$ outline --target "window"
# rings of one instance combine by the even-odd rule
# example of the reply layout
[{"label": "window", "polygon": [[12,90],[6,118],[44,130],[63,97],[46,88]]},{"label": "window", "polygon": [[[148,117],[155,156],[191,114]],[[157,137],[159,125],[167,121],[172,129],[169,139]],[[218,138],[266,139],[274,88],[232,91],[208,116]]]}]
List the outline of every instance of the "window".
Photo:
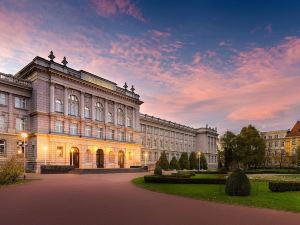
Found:
[{"label": "window", "polygon": [[119,131],[119,141],[125,141],[125,132],[123,131]]},{"label": "window", "polygon": [[96,128],[96,138],[101,138],[102,140],[103,136],[103,128]]},{"label": "window", "polygon": [[70,126],[70,135],[77,135],[78,131],[77,124],[75,124],[71,123]]},{"label": "window", "polygon": [[111,163],[115,163],[115,158],[114,153],[115,152],[111,151],[109,153],[109,162]]},{"label": "window", "polygon": [[2,115],[0,115],[0,130],[3,130],[1,131],[5,130],[5,117]]},{"label": "window", "polygon": [[59,133],[63,133],[63,122],[61,121],[56,121],[55,126],[55,132]]},{"label": "window", "polygon": [[57,157],[58,157],[62,158],[63,156],[64,150],[63,146],[57,146]]},{"label": "window", "polygon": [[143,150],[141,153],[141,160],[144,161],[145,159],[145,152]]},{"label": "window", "polygon": [[16,118],[16,130],[19,131],[24,131],[26,127],[25,126],[25,118]]},{"label": "window", "polygon": [[128,137],[129,141],[129,142],[133,142],[133,133],[129,133]]},{"label": "window", "polygon": [[114,140],[115,138],[115,131],[111,129],[108,129],[108,139]]},{"label": "window", "polygon": [[95,114],[95,119],[99,121],[104,121],[104,109],[103,105],[99,102],[97,102],[95,107],[95,111],[96,115]]},{"label": "window", "polygon": [[63,108],[62,101],[58,99],[56,99],[55,104],[55,111],[58,112],[63,112]]},{"label": "window", "polygon": [[15,97],[15,108],[26,109],[26,99],[21,97]]},{"label": "window", "polygon": [[69,115],[76,116],[80,115],[79,114],[79,105],[78,98],[74,95],[70,95],[69,98]]},{"label": "window", "polygon": [[0,154],[5,154],[6,149],[6,145],[4,144],[6,144],[5,140],[0,140]]},{"label": "window", "polygon": [[0,105],[6,105],[6,94],[2,92],[0,94]]},{"label": "window", "polygon": [[158,152],[156,152],[154,153],[155,161],[159,160],[158,159]]},{"label": "window", "polygon": [[117,116],[118,124],[120,125],[124,125],[124,114],[123,110],[119,108],[117,111]]},{"label": "window", "polygon": [[128,116],[127,119],[127,125],[128,127],[132,127],[132,118]]},{"label": "window", "polygon": [[84,110],[84,117],[86,118],[90,118],[90,113],[91,115],[90,111],[90,108],[89,107],[85,107]]},{"label": "window", "polygon": [[92,136],[92,131],[91,126],[85,126],[85,136],[89,137]]},{"label": "window", "polygon": [[152,161],[152,152],[149,152],[148,159],[150,161]]},{"label": "window", "polygon": [[113,123],[113,117],[112,113],[109,112],[107,116],[108,122]]}]

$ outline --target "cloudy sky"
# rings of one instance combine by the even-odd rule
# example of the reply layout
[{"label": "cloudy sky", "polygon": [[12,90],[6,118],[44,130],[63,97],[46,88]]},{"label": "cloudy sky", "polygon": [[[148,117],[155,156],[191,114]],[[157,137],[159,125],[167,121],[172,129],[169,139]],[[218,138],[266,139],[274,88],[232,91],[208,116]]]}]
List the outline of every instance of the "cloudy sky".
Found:
[{"label": "cloudy sky", "polygon": [[59,63],[65,55],[69,62],[68,66],[78,70],[83,69],[115,82],[122,87],[125,81],[129,84],[134,84],[137,92],[145,103],[141,107],[141,112],[196,127],[208,125],[218,128],[222,134],[226,129],[237,131],[243,126],[251,123],[261,130],[289,129],[300,116],[300,1],[256,1],[204,0],[200,1],[150,0],[86,0],[58,1],[0,0],[0,71],[13,74],[27,64],[37,55],[46,58],[52,49]]}]

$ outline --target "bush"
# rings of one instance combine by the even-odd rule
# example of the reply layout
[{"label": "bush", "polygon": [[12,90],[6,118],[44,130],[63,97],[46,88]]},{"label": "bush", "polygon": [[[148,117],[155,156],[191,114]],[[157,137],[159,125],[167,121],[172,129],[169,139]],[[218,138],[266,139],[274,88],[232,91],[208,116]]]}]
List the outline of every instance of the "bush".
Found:
[{"label": "bush", "polygon": [[229,176],[226,182],[225,192],[229,195],[232,196],[246,196],[250,195],[251,191],[251,187],[250,182],[248,178],[244,172],[240,169],[237,169]]},{"label": "bush", "polygon": [[194,152],[193,151],[190,155],[189,159],[190,167],[191,170],[196,169],[198,169],[199,166],[197,160],[196,153]]},{"label": "bush", "polygon": [[162,175],[162,170],[160,166],[156,166],[154,172],[154,174],[159,176]]},{"label": "bush", "polygon": [[185,151],[184,153],[182,153],[180,158],[179,161],[180,168],[183,170],[184,169],[189,169],[190,167],[189,161],[188,159],[188,155]]},{"label": "bush", "polygon": [[206,158],[204,154],[202,153],[201,152],[200,161],[200,169],[207,170],[208,168],[208,166]]},{"label": "bush", "polygon": [[170,163],[170,167],[169,168],[173,170],[176,169],[174,170],[179,170],[180,168],[180,166],[175,156],[174,155]]},{"label": "bush", "polygon": [[156,164],[158,166],[159,166],[164,170],[168,170],[169,168],[169,162],[166,155],[165,151],[164,150],[161,154],[160,158],[159,159]]},{"label": "bush", "polygon": [[74,169],[74,166],[68,165],[41,165],[41,174],[60,174],[67,173]]},{"label": "bush", "polygon": [[183,177],[167,176],[144,176],[144,181],[147,183],[159,183],[178,184],[224,184],[226,183],[226,179],[222,178],[208,179],[210,178],[187,178]]},{"label": "bush", "polygon": [[292,182],[269,182],[269,189],[273,192],[278,192],[295,191],[300,191],[300,183]]},{"label": "bush", "polygon": [[17,161],[15,157],[12,157],[4,163],[4,164],[0,169],[0,184],[8,184],[15,183],[20,176],[22,175],[23,171],[23,167]]}]

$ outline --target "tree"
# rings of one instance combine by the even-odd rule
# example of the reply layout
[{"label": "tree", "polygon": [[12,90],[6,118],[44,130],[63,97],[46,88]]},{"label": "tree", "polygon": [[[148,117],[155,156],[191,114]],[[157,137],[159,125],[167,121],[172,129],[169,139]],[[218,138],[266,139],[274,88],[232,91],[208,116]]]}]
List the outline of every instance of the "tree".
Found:
[{"label": "tree", "polygon": [[191,170],[196,169],[198,168],[198,164],[196,154],[195,152],[192,152],[190,155],[189,159],[190,167]]},{"label": "tree", "polygon": [[208,169],[208,166],[206,158],[204,154],[202,153],[201,152],[200,161],[200,169],[208,170],[206,169]]},{"label": "tree", "polygon": [[227,131],[221,138],[221,143],[224,150],[224,166],[226,170],[230,170],[232,166],[232,164],[234,160],[234,156],[233,154],[236,150],[237,146],[236,141],[237,137],[233,132],[229,131]]},{"label": "tree", "polygon": [[224,150],[222,151],[218,150],[218,155],[217,153],[218,161],[218,169],[222,169],[225,161],[224,154]]},{"label": "tree", "polygon": [[160,158],[159,159],[156,164],[158,166],[159,166],[164,170],[168,170],[169,168],[169,162],[166,155],[165,151],[164,150],[161,154]]},{"label": "tree", "polygon": [[177,160],[175,156],[173,156],[170,162],[170,169],[175,170],[173,169],[178,170],[180,169],[180,167],[179,162]]},{"label": "tree", "polygon": [[179,160],[179,164],[181,169],[189,169],[190,167],[188,158],[188,154],[185,152],[183,153],[182,153],[180,158]]},{"label": "tree", "polygon": [[237,146],[234,152],[234,159],[239,163],[243,164],[243,166],[247,168],[251,167],[255,167],[255,168],[263,163],[265,159],[265,150],[266,146],[265,141],[260,134],[260,133],[254,126],[250,125],[246,126],[248,127],[243,127],[239,135],[237,136],[236,141]]}]

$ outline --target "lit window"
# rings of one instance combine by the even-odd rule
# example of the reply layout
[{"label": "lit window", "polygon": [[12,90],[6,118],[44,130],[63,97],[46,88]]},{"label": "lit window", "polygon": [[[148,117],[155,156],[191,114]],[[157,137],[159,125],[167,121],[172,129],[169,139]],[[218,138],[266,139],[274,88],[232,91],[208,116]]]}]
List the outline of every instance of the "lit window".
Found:
[{"label": "lit window", "polygon": [[63,146],[57,146],[57,156],[61,158],[63,157],[64,150]]},{"label": "lit window", "polygon": [[129,141],[129,142],[133,142],[133,133],[129,133],[128,137]]},{"label": "lit window", "polygon": [[85,126],[85,136],[89,137],[92,136],[92,131],[91,133],[92,129],[91,131],[91,126]]},{"label": "lit window", "polygon": [[25,124],[25,119],[23,118],[16,118],[16,130],[19,131],[24,131],[26,127]]},{"label": "lit window", "polygon": [[103,128],[96,128],[96,138],[98,138],[102,139],[103,137]]},{"label": "lit window", "polygon": [[112,113],[109,112],[107,116],[108,122],[112,123],[113,121],[113,117]]},{"label": "lit window", "polygon": [[21,97],[15,97],[15,108],[26,109],[26,99]]},{"label": "lit window", "polygon": [[104,121],[104,109],[103,105],[99,102],[97,102],[95,107],[96,111],[95,109],[96,116],[95,114],[95,119],[99,121]]},{"label": "lit window", "polygon": [[75,124],[71,123],[70,126],[70,134],[73,135],[77,135],[78,131],[77,124]]},{"label": "lit window", "polygon": [[84,117],[86,118],[90,118],[90,108],[89,107],[85,107],[84,110]]},{"label": "lit window", "polygon": [[63,108],[62,101],[58,99],[56,99],[55,104],[55,111],[58,112],[62,112],[63,110]]},{"label": "lit window", "polygon": [[55,126],[55,132],[59,133],[63,133],[63,122],[61,121],[56,121]]},{"label": "lit window", "polygon": [[69,98],[69,115],[76,116],[80,115],[79,114],[79,103],[78,98],[74,95],[70,95]]},{"label": "lit window", "polygon": [[0,105],[6,105],[6,94],[2,92],[0,94]]},{"label": "lit window", "polygon": [[0,154],[5,154],[6,148],[6,144],[5,140],[0,140]]},{"label": "lit window", "polygon": [[2,115],[0,115],[0,130],[3,130],[1,131],[5,130],[5,117]]}]

